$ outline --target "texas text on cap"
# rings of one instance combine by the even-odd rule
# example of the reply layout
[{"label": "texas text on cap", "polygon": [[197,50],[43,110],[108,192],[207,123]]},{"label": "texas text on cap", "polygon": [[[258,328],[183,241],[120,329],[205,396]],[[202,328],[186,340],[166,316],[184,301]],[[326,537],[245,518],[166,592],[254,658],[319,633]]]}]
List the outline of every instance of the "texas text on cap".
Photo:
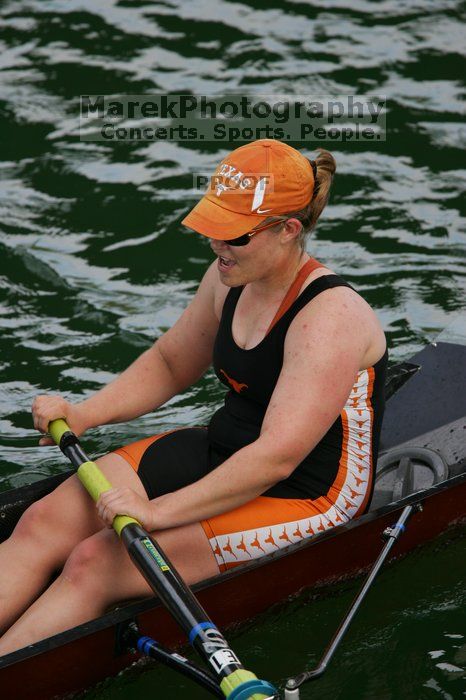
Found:
[{"label": "texas text on cap", "polygon": [[304,208],[311,200],[314,187],[314,177],[312,168],[309,162],[300,152],[286,144],[270,139],[262,139],[242,146],[230,153],[219,165],[204,196],[182,222],[186,226],[203,235],[220,240],[231,240],[249,231],[269,217],[278,216]]}]

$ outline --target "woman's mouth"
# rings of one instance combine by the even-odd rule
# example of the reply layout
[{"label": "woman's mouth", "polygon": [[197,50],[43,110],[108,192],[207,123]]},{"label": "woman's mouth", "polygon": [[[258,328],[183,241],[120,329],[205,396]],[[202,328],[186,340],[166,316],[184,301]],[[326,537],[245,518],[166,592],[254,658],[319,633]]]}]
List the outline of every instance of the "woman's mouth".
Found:
[{"label": "woman's mouth", "polygon": [[226,258],[222,256],[218,256],[218,267],[221,272],[224,272],[232,268],[236,263],[235,261],[228,258]]}]

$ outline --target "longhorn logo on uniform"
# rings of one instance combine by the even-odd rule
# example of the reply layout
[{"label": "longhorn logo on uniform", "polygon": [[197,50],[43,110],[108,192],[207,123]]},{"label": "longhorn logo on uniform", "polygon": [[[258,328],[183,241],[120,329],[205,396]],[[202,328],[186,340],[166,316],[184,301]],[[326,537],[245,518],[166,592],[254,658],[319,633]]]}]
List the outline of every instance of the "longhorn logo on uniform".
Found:
[{"label": "longhorn logo on uniform", "polygon": [[263,552],[265,553],[265,551],[261,544],[260,544],[257,531],[256,531],[255,535],[255,539],[252,541],[251,542],[251,546],[255,547],[259,549]]},{"label": "longhorn logo on uniform", "polygon": [[317,526],[317,530],[321,531],[325,531],[325,525],[323,523],[322,518],[320,518],[320,523],[318,527]]},{"label": "longhorn logo on uniform", "polygon": [[284,526],[283,529],[283,531],[281,535],[279,535],[279,539],[281,539],[290,542],[290,544],[292,543],[290,539],[286,530],[286,526]]},{"label": "longhorn logo on uniform", "polygon": [[244,539],[244,535],[243,533],[240,544],[237,545],[237,549],[241,550],[248,554],[251,558],[251,555],[246,546],[246,544]]},{"label": "longhorn logo on uniform", "polygon": [[248,385],[244,383],[241,383],[230,377],[229,376],[223,369],[220,369],[220,373],[224,375],[230,385],[233,389],[235,391],[239,394],[243,389],[247,389]]},{"label": "longhorn logo on uniform", "polygon": [[237,555],[236,554],[232,549],[230,541],[230,537],[228,537],[227,542],[227,543],[223,548],[224,551],[228,552],[237,559]]},{"label": "longhorn logo on uniform", "polygon": [[269,528],[269,534],[267,538],[265,539],[265,543],[271,544],[278,548],[279,548],[274,539],[272,534],[272,530],[273,529]]}]

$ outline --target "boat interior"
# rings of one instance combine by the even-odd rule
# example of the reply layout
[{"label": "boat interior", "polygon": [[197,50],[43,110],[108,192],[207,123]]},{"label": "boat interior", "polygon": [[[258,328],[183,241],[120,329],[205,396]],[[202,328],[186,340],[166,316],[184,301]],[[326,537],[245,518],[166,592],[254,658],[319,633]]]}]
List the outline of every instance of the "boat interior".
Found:
[{"label": "boat interior", "polygon": [[389,373],[386,386],[387,405],[383,424],[374,491],[370,510],[374,510],[466,472],[466,346],[440,342],[430,344],[409,361],[392,367]]}]

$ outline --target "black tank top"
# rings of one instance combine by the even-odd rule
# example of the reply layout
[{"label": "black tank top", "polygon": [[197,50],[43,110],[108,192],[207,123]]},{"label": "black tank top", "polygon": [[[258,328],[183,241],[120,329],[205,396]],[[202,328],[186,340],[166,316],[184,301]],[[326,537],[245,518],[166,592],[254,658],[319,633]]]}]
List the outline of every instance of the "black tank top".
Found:
[{"label": "black tank top", "polygon": [[[231,288],[227,295],[214,347],[213,364],[218,379],[229,389],[223,406],[213,416],[208,427],[208,437],[213,449],[225,458],[258,438],[265,413],[282,368],[286,333],[296,314],[322,291],[341,286],[352,287],[336,275],[326,275],[316,279],[308,285],[279,319],[258,345],[247,350],[238,346],[232,337],[232,322],[235,309],[244,287]],[[316,498],[326,494],[336,478],[344,446],[342,416],[339,417],[323,438],[287,479],[280,482],[262,495],[285,498]],[[375,462],[384,407],[384,387],[387,356],[387,351],[373,368],[370,402],[373,413],[372,446],[373,464]]]}]

